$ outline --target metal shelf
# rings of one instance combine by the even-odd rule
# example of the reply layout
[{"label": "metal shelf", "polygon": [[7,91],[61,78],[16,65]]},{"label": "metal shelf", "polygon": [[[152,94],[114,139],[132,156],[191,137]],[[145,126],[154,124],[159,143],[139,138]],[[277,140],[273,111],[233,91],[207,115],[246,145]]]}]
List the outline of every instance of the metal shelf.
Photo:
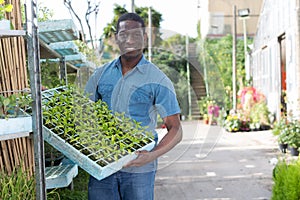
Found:
[{"label": "metal shelf", "polygon": [[0,30],[0,38],[4,38],[13,37],[25,36],[26,35],[26,31],[22,30]]}]

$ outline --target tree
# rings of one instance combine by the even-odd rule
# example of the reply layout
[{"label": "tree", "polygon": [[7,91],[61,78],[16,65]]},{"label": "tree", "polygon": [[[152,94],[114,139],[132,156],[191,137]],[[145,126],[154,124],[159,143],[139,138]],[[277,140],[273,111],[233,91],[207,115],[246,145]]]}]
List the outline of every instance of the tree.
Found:
[{"label": "tree", "polygon": [[182,111],[181,114],[187,116],[188,114],[188,101],[187,92],[188,88],[187,79],[186,64],[188,59],[186,59],[185,44],[185,37],[179,34],[175,34],[177,35],[172,36],[161,42],[161,44],[153,48],[153,52],[152,61],[154,63],[170,78],[174,85],[178,100]]},{"label": "tree", "polygon": [[[123,14],[128,13],[128,12],[124,6],[123,7],[117,4],[115,4],[114,12],[114,16],[111,22],[107,24],[107,25],[104,29],[104,37],[107,39],[113,37],[116,31],[116,27],[115,26],[117,23],[118,18]],[[158,29],[160,28],[160,23],[162,20],[161,14],[152,8],[151,7],[152,17],[152,27],[154,27]],[[145,25],[148,26],[148,7],[139,7],[135,9],[135,11],[136,13],[141,16],[141,18],[145,21]],[[156,31],[155,34],[156,36],[160,36],[159,33],[159,31]],[[156,37],[159,38],[160,40],[160,37]]]},{"label": "tree", "polygon": [[42,4],[39,4],[38,9],[38,21],[41,22],[47,21],[49,20],[53,17],[54,13],[54,11],[48,8]]},{"label": "tree", "polygon": [[[95,17],[97,17],[99,9],[100,2],[99,4],[99,2],[94,5],[92,5],[90,0],[87,0],[87,9],[85,15],[85,20],[88,27],[89,35],[93,50],[95,47],[94,42],[91,30],[90,21],[90,15],[94,13],[95,13]],[[78,14],[77,11],[75,11],[72,5],[72,0],[64,0],[64,4],[68,9],[71,15],[74,15],[75,17],[78,21],[80,25],[82,34],[83,36],[83,41],[87,42],[86,37],[86,36],[81,19]]]},{"label": "tree", "polygon": [[[110,23],[108,23],[103,32],[105,49],[104,55],[106,51],[107,53],[108,51],[111,56],[107,56],[109,59],[116,56],[118,51],[118,47],[116,45],[114,40],[114,36],[116,31],[116,27],[117,21],[122,14],[128,13],[127,9],[123,6],[123,7],[117,4],[114,4],[115,7],[113,13],[114,11],[114,16]],[[152,38],[153,46],[157,46],[159,45],[161,41],[159,29],[160,27],[160,23],[162,20],[162,15],[158,12],[151,8],[152,14],[152,23],[154,28],[152,28],[152,32],[154,37]],[[135,8],[136,13],[141,16],[141,18],[145,21],[145,25],[147,28],[148,24],[148,8],[146,7],[141,7],[139,8]],[[108,60],[104,59],[103,62],[107,61]],[[147,51],[147,49],[144,50]]]},{"label": "tree", "polygon": [[[217,101],[221,99],[224,101],[219,103],[223,103],[226,109],[231,109],[232,87],[232,35],[228,35],[219,39],[206,39],[203,43],[203,48],[200,53],[200,63],[206,66],[207,74],[207,79],[209,87],[209,95],[213,97]],[[237,56],[236,54],[237,61],[237,76],[239,84],[236,85],[238,86],[237,91],[241,87],[246,84],[245,76],[244,59],[244,48],[242,40],[237,40]],[[219,96],[222,95],[222,98]]]}]

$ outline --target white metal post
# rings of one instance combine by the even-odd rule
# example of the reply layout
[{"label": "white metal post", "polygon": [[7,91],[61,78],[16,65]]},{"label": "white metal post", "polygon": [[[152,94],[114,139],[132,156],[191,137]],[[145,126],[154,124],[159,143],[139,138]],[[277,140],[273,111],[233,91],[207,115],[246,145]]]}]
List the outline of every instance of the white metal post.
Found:
[{"label": "white metal post", "polygon": [[42,117],[41,94],[41,75],[39,51],[38,27],[37,22],[37,0],[26,0],[26,9],[27,37],[28,61],[28,65],[30,77],[30,85],[33,103],[32,104],[32,126],[34,142],[35,173],[36,187],[36,200],[43,200],[47,199],[46,192],[45,170],[44,151],[44,143],[42,131]]},{"label": "white metal post", "polygon": [[244,45],[244,63],[246,75],[246,80],[249,80],[250,78],[250,73],[249,64],[246,62],[248,62],[247,57],[248,59],[247,48],[247,37],[246,22],[246,17],[244,17],[242,18],[243,22],[243,29]]},{"label": "white metal post", "polygon": [[148,37],[148,59],[151,63],[152,61],[152,14],[151,7],[149,7],[148,10],[148,35],[149,39]]},{"label": "white metal post", "polygon": [[188,108],[189,106],[188,114],[188,118],[191,119],[191,113],[192,115],[191,106],[191,91],[190,84],[191,86],[190,81],[190,74],[189,59],[189,37],[190,36],[186,35],[186,60],[187,64],[186,62],[187,72],[187,77],[188,93]]},{"label": "white metal post", "polygon": [[131,0],[131,12],[134,13],[135,13],[135,5],[134,0]]},{"label": "white metal post", "polygon": [[237,33],[236,27],[237,29],[236,22],[236,7],[234,4],[233,9],[233,42],[232,63],[232,77],[233,101],[233,108],[232,108],[234,112],[236,112],[237,106],[236,85],[236,31]]}]

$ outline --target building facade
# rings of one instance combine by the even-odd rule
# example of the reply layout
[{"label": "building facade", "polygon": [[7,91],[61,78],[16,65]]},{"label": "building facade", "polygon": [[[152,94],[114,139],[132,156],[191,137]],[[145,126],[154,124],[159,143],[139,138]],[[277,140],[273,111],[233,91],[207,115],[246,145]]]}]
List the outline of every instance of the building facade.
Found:
[{"label": "building facade", "polygon": [[259,19],[252,52],[251,57],[251,73],[253,80],[253,85],[266,95],[269,109],[279,119],[284,108],[286,108],[288,113],[292,112],[294,118],[300,118],[300,65],[299,26],[300,14],[299,12],[300,0],[291,0],[287,1],[279,0],[263,0],[261,13]]},{"label": "building facade", "polygon": [[[200,17],[200,29],[201,37],[204,38],[208,37],[213,38],[222,37],[228,34],[232,34],[233,27],[234,23],[234,13],[233,8],[235,4],[237,11],[244,9],[249,9],[250,13],[246,20],[246,32],[248,37],[254,36],[256,32],[258,18],[260,13],[261,5],[262,0],[209,0],[198,0],[199,5],[198,5]],[[243,21],[238,15],[238,12],[236,12],[236,17],[237,36],[242,37],[244,32]]]}]

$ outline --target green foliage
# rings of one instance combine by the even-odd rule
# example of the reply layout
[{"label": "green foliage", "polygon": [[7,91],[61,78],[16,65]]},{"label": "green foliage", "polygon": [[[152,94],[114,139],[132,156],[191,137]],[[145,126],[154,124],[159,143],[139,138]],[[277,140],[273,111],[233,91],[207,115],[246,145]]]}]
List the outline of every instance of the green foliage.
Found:
[{"label": "green foliage", "polygon": [[116,31],[116,27],[115,27],[117,23],[117,21],[122,14],[124,14],[128,12],[125,8],[117,4],[114,4],[115,7],[113,11],[114,12],[114,16],[111,22],[107,24],[107,25],[104,29],[104,33],[103,33],[105,38],[107,39],[108,38],[113,38]]},{"label": "green foliage", "polygon": [[[150,143],[153,136],[151,132],[147,131],[147,127],[143,127],[137,122],[125,116],[125,113],[112,113],[109,109],[106,103],[100,100],[96,102],[92,102],[88,98],[84,96],[82,91],[76,89],[75,87],[70,86],[67,88],[60,88],[47,102],[43,102],[43,118],[45,126],[77,149],[81,151],[84,146],[85,150],[81,152],[88,156],[93,160],[97,162],[100,166],[104,166],[116,160],[122,156],[126,155]],[[97,151],[97,155],[93,153]]]},{"label": "green foliage", "polygon": [[[207,82],[210,96],[214,97],[214,99],[222,99],[223,102],[218,102],[218,106],[219,105],[223,104],[226,110],[232,108],[231,102],[232,96],[232,35],[228,35],[219,39],[207,39],[202,42],[202,47],[200,53],[200,61],[201,65],[205,67],[207,72]],[[246,85],[245,75],[244,60],[244,48],[242,40],[237,40],[237,51],[236,60],[237,74],[236,76],[238,81],[237,88],[237,92],[242,85]],[[251,40],[247,40],[248,44],[252,42]]]},{"label": "green foliage", "polygon": [[261,101],[256,103],[255,103],[251,109],[250,114],[250,119],[251,123],[259,123],[261,127],[262,126],[268,126],[270,125],[270,121],[269,119],[270,113],[268,109],[267,105],[265,101]]},{"label": "green foliage", "polygon": [[278,142],[282,144],[287,144],[287,135],[288,133],[287,122],[285,118],[284,118],[274,123],[273,127],[272,132],[274,136],[278,136]]},{"label": "green foliage", "polygon": [[[152,8],[151,9],[151,13],[152,31],[152,39],[154,42],[153,46],[158,45],[161,41],[159,29],[160,29],[160,23],[162,20],[162,14]],[[143,20],[145,21],[145,25],[148,26],[149,22],[148,18],[148,7],[137,7],[136,9],[135,7],[135,12],[139,15],[140,15]]]},{"label": "green foliage", "polygon": [[41,65],[41,75],[42,85],[46,87],[47,88],[54,88],[60,85],[61,84],[61,80],[59,78],[59,63],[49,61],[48,59],[46,62],[42,62]]},{"label": "green foliage", "polygon": [[38,21],[40,22],[44,22],[49,20],[53,18],[54,14],[54,11],[48,8],[41,3],[40,3],[38,7]]},{"label": "green foliage", "polygon": [[[42,22],[47,21],[52,19],[54,15],[54,11],[50,9],[43,5],[43,3],[40,3],[40,0],[38,3],[38,22]],[[21,4],[21,8],[22,22],[25,23],[26,19],[25,7],[24,5],[26,4]]]},{"label": "green foliage", "polygon": [[[107,25],[104,29],[104,36],[106,39],[111,38],[113,37],[116,31],[116,29],[117,21],[122,14],[128,13],[127,9],[117,4],[115,4],[114,12],[114,16],[111,22],[107,24]],[[162,20],[162,15],[158,12],[155,10],[151,8],[152,14],[152,26],[158,29],[158,31],[160,27],[160,23]],[[141,17],[145,22],[146,27],[148,23],[148,7],[138,7],[134,9],[136,13],[141,16]],[[157,32],[154,34],[156,35],[159,33]]]},{"label": "green foliage", "polygon": [[8,97],[6,97],[2,95],[0,95],[0,119],[3,118],[12,117],[16,117],[21,114],[20,111],[21,109],[26,110],[32,101],[30,97],[26,95],[21,95],[13,94]]},{"label": "green foliage", "polygon": [[[107,24],[103,31],[104,41],[104,46],[105,50],[104,54],[107,58],[107,53],[108,51],[110,55],[111,53],[111,57],[115,57],[118,53],[118,48],[114,40],[115,38],[116,29],[117,21],[122,14],[128,13],[128,12],[125,7],[123,7],[117,4],[115,4],[114,12],[114,16],[111,22]],[[159,30],[160,28],[160,23],[162,20],[162,15],[154,9],[150,9],[152,10],[152,27],[154,27],[152,30],[152,39],[153,43],[152,46],[158,46],[161,41]],[[139,7],[135,8],[136,13],[140,15],[145,22],[145,26],[147,27],[148,21],[148,8],[146,7]],[[106,62],[105,58],[103,62]],[[147,49],[144,50],[147,51]]]},{"label": "green foliage", "polygon": [[183,36],[179,35],[174,36],[169,38],[161,44],[161,48],[154,48],[152,54],[152,62],[156,64],[171,80],[173,83],[177,96],[182,111],[181,115],[188,115],[188,101],[186,93],[188,88],[187,81],[186,64],[185,53],[180,51],[173,52],[176,48],[182,50],[185,45],[185,40]]},{"label": "green foliage", "polygon": [[300,146],[300,124],[299,120],[295,120],[295,119],[287,123],[287,142],[290,147],[299,148]]},{"label": "green foliage", "polygon": [[78,46],[79,52],[83,53],[87,58],[87,60],[91,61],[93,63],[97,66],[101,65],[101,64],[98,53],[93,49],[89,47],[88,46],[85,42],[78,40],[74,41],[74,43]]},{"label": "green foliage", "polygon": [[6,4],[4,0],[0,0],[0,20],[5,19],[5,14],[8,13],[12,12],[13,6],[12,4]]},{"label": "green foliage", "polygon": [[273,179],[274,183],[272,190],[272,200],[281,200],[285,199],[292,200],[299,200],[300,198],[300,164],[299,160],[288,164],[283,160],[278,163],[274,169],[273,175]]},{"label": "green foliage", "polygon": [[68,188],[59,188],[54,190],[50,193],[49,191],[47,194],[47,199],[51,199],[55,200],[59,199],[66,200],[71,200],[88,199],[88,183],[90,175],[82,169],[80,168],[79,167],[78,174],[73,180],[73,186],[74,186],[73,190],[71,190]]},{"label": "green foliage", "polygon": [[11,175],[9,175],[5,172],[4,171],[0,171],[0,199],[7,200],[20,200],[29,199],[27,200],[35,199],[35,182],[34,177],[29,177],[28,173],[23,171],[21,166],[16,166],[18,167],[15,167]]},{"label": "green foliage", "polygon": [[284,117],[277,122],[276,121],[273,127],[272,132],[275,136],[278,136],[277,141],[282,144],[287,144],[291,147],[298,148],[300,147],[300,121],[294,119],[290,121],[289,121]]},{"label": "green foliage", "polygon": [[230,132],[235,132],[240,130],[242,123],[242,122],[237,115],[228,115],[225,120],[223,124],[223,125],[225,129],[226,130]]},{"label": "green foliage", "polygon": [[200,116],[205,116],[203,115],[208,114],[208,106],[211,105],[215,105],[216,103],[215,99],[214,101],[213,98],[209,96],[204,96],[206,97],[201,97],[199,101],[198,101],[200,113]]}]

